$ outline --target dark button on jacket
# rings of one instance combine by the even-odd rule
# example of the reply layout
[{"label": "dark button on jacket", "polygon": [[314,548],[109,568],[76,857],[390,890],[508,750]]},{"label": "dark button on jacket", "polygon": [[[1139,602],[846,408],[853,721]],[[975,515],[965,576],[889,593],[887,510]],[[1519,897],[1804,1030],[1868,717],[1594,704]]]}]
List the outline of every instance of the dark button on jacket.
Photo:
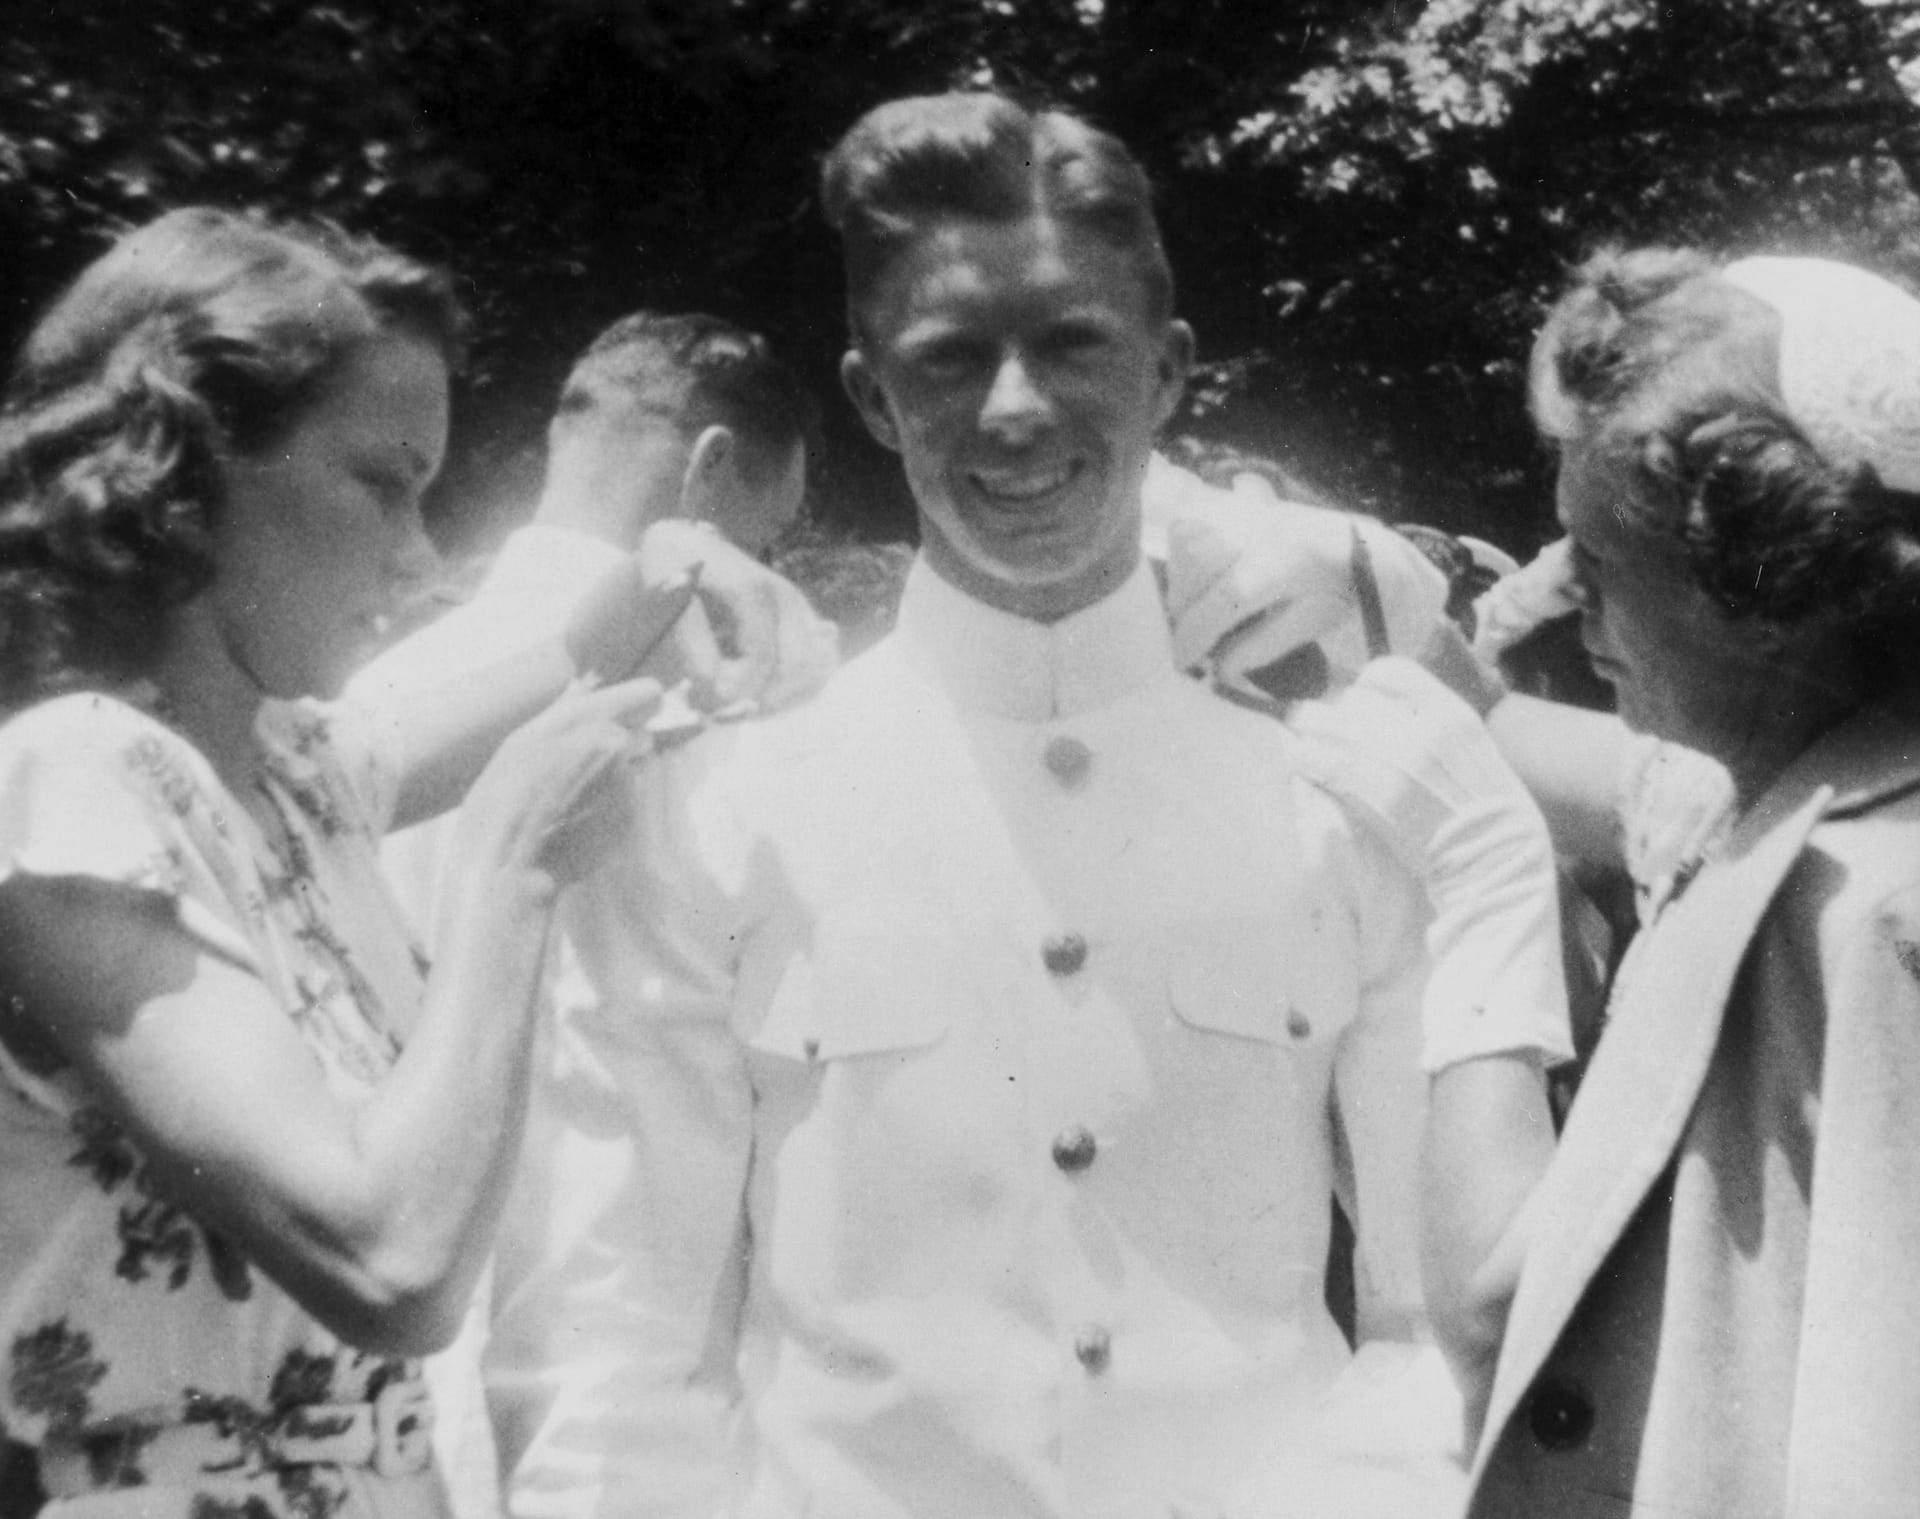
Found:
[{"label": "dark button on jacket", "polygon": [[1079,973],[1086,961],[1088,952],[1087,940],[1079,933],[1067,933],[1048,940],[1043,946],[1043,962],[1050,975],[1066,977]]},{"label": "dark button on jacket", "polygon": [[1052,1146],[1052,1156],[1059,1169],[1069,1174],[1079,1173],[1091,1166],[1097,1153],[1097,1142],[1095,1137],[1086,1127],[1076,1126],[1065,1130],[1055,1137]]},{"label": "dark button on jacket", "polygon": [[1044,762],[1048,770],[1063,787],[1074,788],[1085,782],[1091,768],[1092,753],[1084,743],[1069,736],[1061,735],[1051,739],[1044,752]]},{"label": "dark button on jacket", "polygon": [[1109,1332],[1102,1326],[1090,1324],[1081,1327],[1077,1332],[1074,1346],[1076,1358],[1089,1373],[1098,1374],[1106,1370],[1111,1358],[1111,1344]]},{"label": "dark button on jacket", "polygon": [[1527,1414],[1528,1427],[1535,1441],[1545,1450],[1559,1452],[1576,1450],[1587,1441],[1594,1425],[1595,1411],[1591,1399],[1580,1385],[1568,1378],[1547,1376],[1536,1384],[1529,1398]]}]

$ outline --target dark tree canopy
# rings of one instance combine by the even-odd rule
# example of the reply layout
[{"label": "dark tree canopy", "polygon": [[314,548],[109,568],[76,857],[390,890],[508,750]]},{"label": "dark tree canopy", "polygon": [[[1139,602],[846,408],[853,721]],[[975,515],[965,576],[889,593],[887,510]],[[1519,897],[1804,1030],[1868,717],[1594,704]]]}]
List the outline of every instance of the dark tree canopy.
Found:
[{"label": "dark tree canopy", "polygon": [[[1275,457],[1334,496],[1384,513],[1477,532],[1524,551],[1545,531],[1544,462],[1524,420],[1520,379],[1530,329],[1565,264],[1606,239],[1841,252],[1899,277],[1919,274],[1920,111],[1914,97],[1920,6],[1915,0],[1455,0],[1274,4],[1250,0],[747,0],[162,0],[82,6],[12,0],[0,36],[0,231],[8,275],[0,338],[15,344],[35,310],[111,232],[183,201],[253,202],[334,216],[461,270],[482,325],[439,512],[449,542],[487,535],[529,499],[544,419],[570,357],[608,320],[639,305],[714,309],[763,329],[827,391],[844,334],[836,255],[812,199],[817,157],[864,108],[898,94],[983,82],[1079,108],[1132,144],[1159,183],[1172,254],[1204,360],[1180,428]],[[830,399],[830,453],[817,511],[879,537],[910,528],[898,473]]]}]

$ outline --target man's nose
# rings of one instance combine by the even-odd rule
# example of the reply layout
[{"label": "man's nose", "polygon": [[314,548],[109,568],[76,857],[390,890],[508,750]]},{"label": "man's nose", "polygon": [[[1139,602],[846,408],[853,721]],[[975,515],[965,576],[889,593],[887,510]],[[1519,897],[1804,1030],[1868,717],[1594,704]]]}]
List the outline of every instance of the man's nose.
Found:
[{"label": "man's nose", "polygon": [[1025,357],[1017,352],[1010,352],[1002,358],[981,409],[980,420],[981,427],[1002,441],[1018,445],[1031,441],[1034,435],[1052,420],[1052,408],[1049,399],[1037,381]]},{"label": "man's nose", "polygon": [[416,508],[398,518],[394,539],[389,548],[388,565],[389,573],[403,595],[418,592],[437,578],[442,570],[441,558],[426,531],[420,511]]}]

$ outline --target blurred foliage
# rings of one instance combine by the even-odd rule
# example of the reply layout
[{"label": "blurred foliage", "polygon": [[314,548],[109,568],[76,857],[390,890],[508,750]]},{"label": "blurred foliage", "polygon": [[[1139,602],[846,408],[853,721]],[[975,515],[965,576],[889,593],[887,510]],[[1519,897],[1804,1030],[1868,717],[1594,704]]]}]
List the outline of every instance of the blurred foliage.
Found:
[{"label": "blurred foliage", "polygon": [[[767,331],[824,389],[832,386],[843,326],[835,251],[812,202],[817,157],[865,107],[891,96],[975,82],[1073,105],[1128,140],[1160,183],[1169,243],[1204,356],[1182,430],[1269,455],[1337,497],[1397,516],[1475,531],[1522,551],[1545,529],[1543,462],[1525,423],[1521,381],[1529,332],[1565,264],[1604,239],[1843,252],[1900,276],[1920,275],[1920,124],[1913,93],[1920,0],[1435,0],[1431,3],[1217,0],[685,0],[167,0],[85,5],[9,0],[0,33],[0,244],[7,258],[0,340],[16,343],[35,309],[109,234],[169,206],[202,199],[325,213],[460,269],[482,324],[441,509],[448,539],[489,534],[529,497],[546,413],[568,360],[605,322],[638,305],[714,309]],[[819,512],[878,536],[909,528],[898,472],[836,405]]]}]

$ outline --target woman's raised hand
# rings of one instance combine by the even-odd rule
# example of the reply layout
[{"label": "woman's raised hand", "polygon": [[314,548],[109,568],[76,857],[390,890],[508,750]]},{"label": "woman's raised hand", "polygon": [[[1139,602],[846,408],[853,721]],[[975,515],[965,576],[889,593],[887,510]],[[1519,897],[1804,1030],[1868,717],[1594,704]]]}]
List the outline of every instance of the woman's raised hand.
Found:
[{"label": "woman's raised hand", "polygon": [[691,577],[696,583],[697,597],[643,668],[667,684],[690,680],[698,707],[715,712],[770,711],[812,695],[838,664],[838,641],[833,625],[818,615],[798,588],[702,524],[670,519],[649,526],[633,558],[655,585],[669,585]]},{"label": "woman's raised hand", "polygon": [[469,826],[488,830],[496,860],[509,869],[525,869],[557,889],[590,874],[625,831],[620,825],[630,788],[632,767],[653,750],[646,722],[661,707],[662,687],[652,678],[638,678],[597,689],[578,682],[506,739],[481,774],[468,798]]}]

